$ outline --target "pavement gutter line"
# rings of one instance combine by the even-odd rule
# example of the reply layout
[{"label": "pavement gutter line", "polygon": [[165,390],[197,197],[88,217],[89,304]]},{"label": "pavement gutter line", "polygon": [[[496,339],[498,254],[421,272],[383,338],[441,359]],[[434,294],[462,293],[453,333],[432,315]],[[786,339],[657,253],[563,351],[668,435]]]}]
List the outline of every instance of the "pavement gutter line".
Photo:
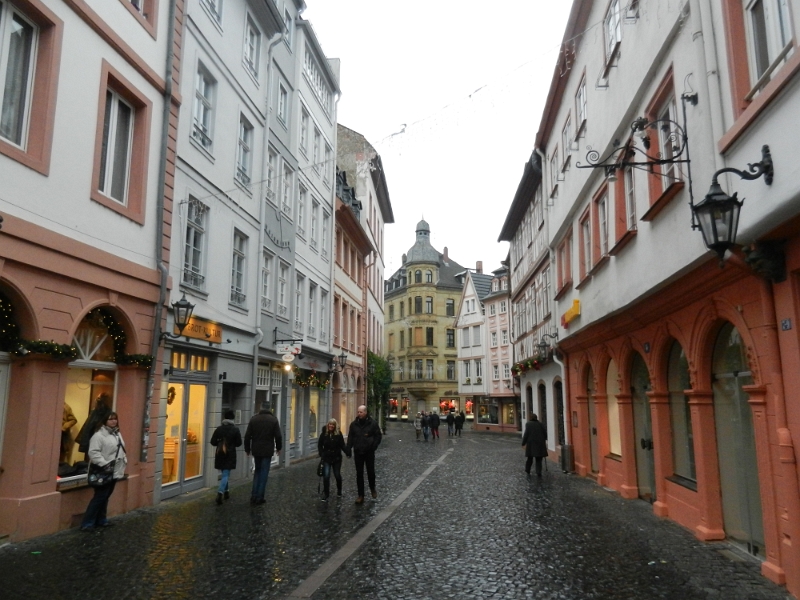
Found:
[{"label": "pavement gutter line", "polygon": [[310,598],[341,565],[360,548],[369,537],[411,494],[437,467],[442,465],[444,460],[454,450],[450,448],[437,461],[433,463],[418,477],[386,508],[379,513],[363,527],[335,553],[297,587],[287,598]]}]

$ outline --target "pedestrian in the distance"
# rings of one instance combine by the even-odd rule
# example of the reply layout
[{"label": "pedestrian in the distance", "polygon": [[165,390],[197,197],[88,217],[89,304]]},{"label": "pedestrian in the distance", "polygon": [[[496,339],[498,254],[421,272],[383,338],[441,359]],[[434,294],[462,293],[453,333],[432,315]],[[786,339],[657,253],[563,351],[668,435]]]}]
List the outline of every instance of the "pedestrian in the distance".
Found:
[{"label": "pedestrian in the distance", "polygon": [[430,420],[428,416],[425,411],[421,411],[421,423],[424,440],[427,443],[430,432]]},{"label": "pedestrian in the distance", "polygon": [[375,452],[381,442],[382,436],[379,426],[368,414],[366,406],[362,405],[357,408],[357,417],[351,424],[349,430],[346,450],[349,454],[352,450],[356,471],[358,496],[355,502],[359,504],[363,504],[365,492],[363,470],[366,465],[367,476],[372,498],[377,498],[375,470]]},{"label": "pedestrian in the distance", "polygon": [[414,425],[416,436],[417,443],[420,441],[420,436],[422,428],[422,417],[420,412],[417,412],[414,422]]},{"label": "pedestrian in the distance", "polygon": [[251,451],[254,458],[254,475],[250,503],[256,505],[265,504],[265,491],[268,479],[272,457],[276,452],[279,456],[282,449],[282,437],[280,427],[277,418],[266,408],[262,408],[259,413],[252,417],[245,432],[244,445],[245,453],[249,458]]},{"label": "pedestrian in the distance", "polygon": [[430,415],[430,420],[431,436],[433,440],[439,439],[439,431],[438,431],[440,423],[440,418],[438,414],[432,412]]},{"label": "pedestrian in the distance", "polygon": [[465,416],[463,411],[462,411],[455,417],[454,421],[455,427],[455,435],[460,437],[462,435],[462,431],[465,420]]},{"label": "pedestrian in the distance", "polygon": [[337,496],[341,497],[342,493],[342,479],[341,475],[342,453],[346,454],[349,459],[351,455],[350,450],[345,446],[345,442],[342,434],[339,429],[338,423],[335,418],[330,418],[320,435],[318,442],[318,451],[323,463],[323,477],[324,493],[322,501],[328,502],[330,490],[330,475],[332,470],[336,481],[337,489]]},{"label": "pedestrian in the distance", "polygon": [[90,461],[96,465],[103,467],[113,464],[113,476],[109,483],[101,487],[95,487],[93,496],[88,505],[80,527],[82,531],[92,531],[97,527],[106,527],[111,525],[107,517],[107,510],[109,501],[118,480],[124,479],[127,460],[123,438],[119,431],[117,413],[112,411],[107,414],[99,429],[91,436],[87,453]]},{"label": "pedestrian in the distance", "polygon": [[210,444],[216,448],[215,455],[215,468],[221,471],[221,477],[216,498],[217,505],[221,505],[223,501],[229,499],[229,478],[231,470],[235,469],[237,464],[237,448],[242,445],[242,438],[239,428],[234,424],[235,412],[229,409],[224,413],[221,425],[217,427],[211,437]]},{"label": "pedestrian in the distance", "polygon": [[446,420],[448,431],[448,436],[454,435],[455,431],[455,415],[453,409],[447,413]]},{"label": "pedestrian in the distance", "polygon": [[522,445],[525,449],[526,460],[525,471],[529,476],[534,457],[536,461],[536,476],[542,478],[542,459],[548,455],[547,448],[547,431],[543,424],[539,422],[536,414],[531,414],[527,423],[525,429],[522,439]]}]

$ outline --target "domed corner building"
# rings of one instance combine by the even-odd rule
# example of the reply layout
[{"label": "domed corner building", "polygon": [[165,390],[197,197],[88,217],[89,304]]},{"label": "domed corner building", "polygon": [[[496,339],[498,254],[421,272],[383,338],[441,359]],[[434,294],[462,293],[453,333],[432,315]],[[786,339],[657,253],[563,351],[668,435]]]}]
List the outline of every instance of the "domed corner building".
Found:
[{"label": "domed corner building", "polygon": [[430,244],[430,225],[422,219],[416,226],[416,242],[402,258],[402,266],[384,282],[385,294],[386,320],[385,327],[387,359],[392,369],[393,381],[390,394],[389,420],[412,420],[419,410],[443,412],[450,408],[461,410],[457,380],[457,353],[455,329],[456,310],[463,290],[466,269],[451,259],[446,248],[442,254]]}]

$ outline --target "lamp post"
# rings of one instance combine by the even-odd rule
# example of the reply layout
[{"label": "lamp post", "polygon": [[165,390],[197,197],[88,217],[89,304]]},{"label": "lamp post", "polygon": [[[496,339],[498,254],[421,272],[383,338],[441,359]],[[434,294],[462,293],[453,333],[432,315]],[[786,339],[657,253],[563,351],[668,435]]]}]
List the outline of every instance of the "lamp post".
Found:
[{"label": "lamp post", "polygon": [[173,339],[181,337],[183,331],[191,318],[195,305],[189,302],[185,297],[185,292],[181,299],[171,304],[172,308],[174,325],[179,334],[173,334],[165,331],[161,333],[161,339],[171,338]]}]

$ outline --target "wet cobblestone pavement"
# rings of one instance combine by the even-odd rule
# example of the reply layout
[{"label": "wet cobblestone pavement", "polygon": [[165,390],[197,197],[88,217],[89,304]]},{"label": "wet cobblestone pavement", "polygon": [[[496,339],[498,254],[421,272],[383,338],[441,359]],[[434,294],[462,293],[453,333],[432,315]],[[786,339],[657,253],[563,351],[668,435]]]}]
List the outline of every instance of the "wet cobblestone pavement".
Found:
[{"label": "wet cobblestone pavement", "polygon": [[377,455],[378,498],[355,506],[355,480],[352,461],[344,460],[344,497],[323,504],[317,494],[316,460],[270,472],[266,506],[249,506],[249,480],[233,487],[230,500],[220,507],[214,504],[215,491],[207,490],[114,518],[115,526],[92,534],[72,530],[0,548],[0,597],[12,599],[106,599],[195,598],[266,599],[309,597],[319,600],[367,598],[404,599],[667,599],[784,600],[792,597],[759,574],[759,564],[734,553],[727,544],[703,544],[680,526],[654,516],[648,503],[625,500],[586,479],[561,473],[552,462],[541,480],[526,477],[519,437],[465,432],[463,438],[442,438],[434,443],[416,442],[410,425],[391,424]]}]

